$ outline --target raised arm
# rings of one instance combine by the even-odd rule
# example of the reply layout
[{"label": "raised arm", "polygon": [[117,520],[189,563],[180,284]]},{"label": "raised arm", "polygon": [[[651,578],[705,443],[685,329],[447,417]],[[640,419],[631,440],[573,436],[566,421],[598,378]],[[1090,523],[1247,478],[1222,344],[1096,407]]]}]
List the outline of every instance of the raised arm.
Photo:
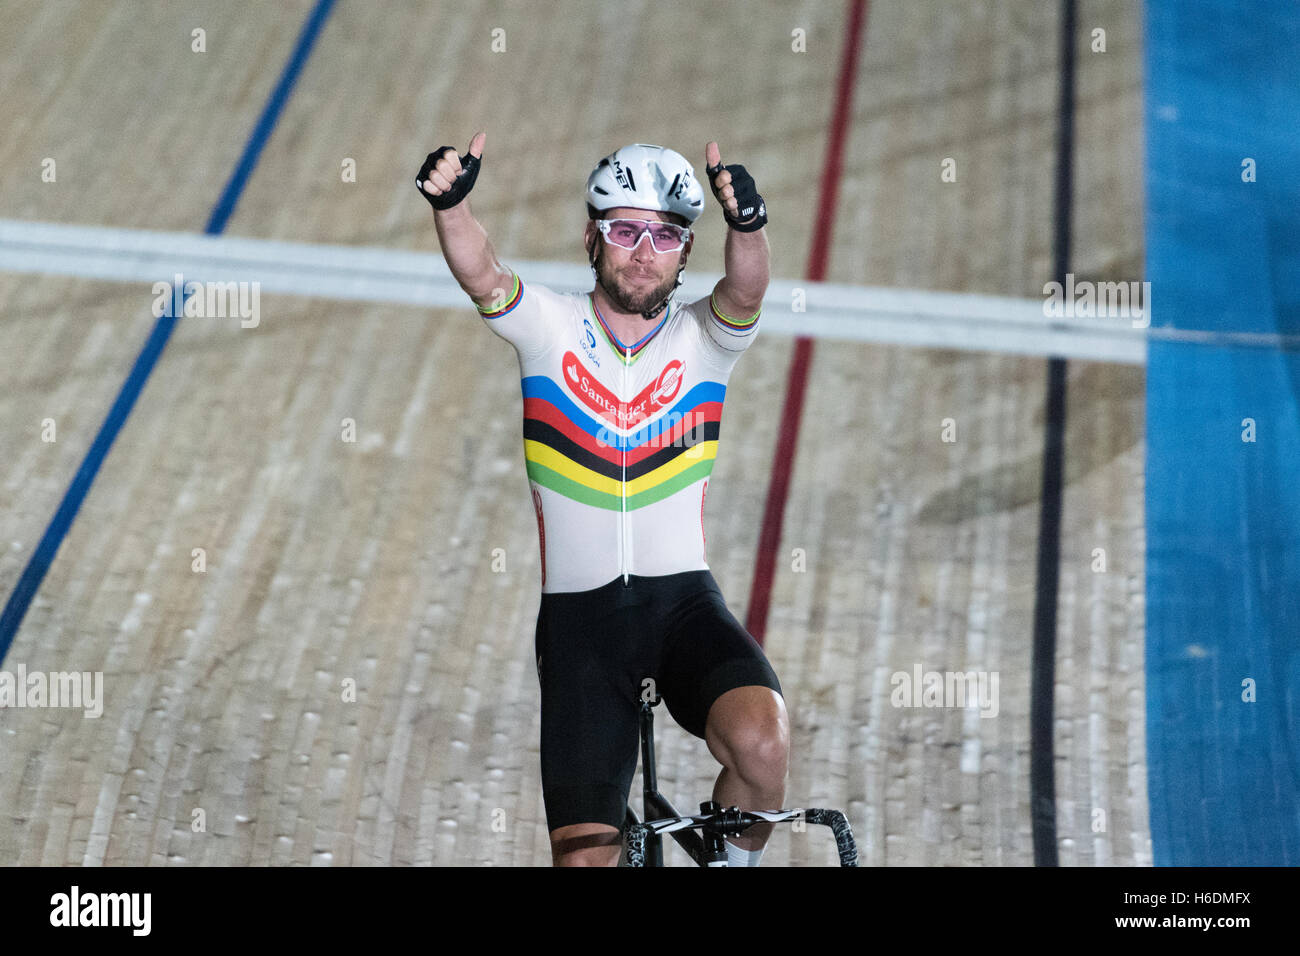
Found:
[{"label": "raised arm", "polygon": [[417,184],[434,209],[435,226],[443,254],[450,270],[460,286],[479,307],[488,308],[509,294],[513,282],[511,271],[500,263],[484,228],[473,216],[466,198],[476,179],[486,135],[479,131],[472,140],[463,161],[451,147],[442,147],[430,154],[417,177]]},{"label": "raised arm", "polygon": [[769,281],[770,252],[764,229],[744,234],[730,227],[726,236],[724,249],[725,275],[716,285],[714,291],[719,308],[725,315],[739,319],[747,319],[759,312]]},{"label": "raised arm", "polygon": [[750,318],[759,312],[769,282],[770,252],[764,229],[767,220],[765,204],[755,189],[753,179],[741,165],[722,167],[719,147],[715,141],[706,145],[706,161],[710,184],[717,199],[723,205],[728,227],[724,249],[725,275],[716,285],[714,291],[718,309],[727,316],[742,320]]},{"label": "raised arm", "polygon": [[434,212],[436,230],[444,256],[453,275],[461,287],[479,307],[487,308],[499,302],[510,292],[513,281],[511,271],[503,266],[497,258],[490,240],[481,224],[474,218],[466,200],[447,210]]}]

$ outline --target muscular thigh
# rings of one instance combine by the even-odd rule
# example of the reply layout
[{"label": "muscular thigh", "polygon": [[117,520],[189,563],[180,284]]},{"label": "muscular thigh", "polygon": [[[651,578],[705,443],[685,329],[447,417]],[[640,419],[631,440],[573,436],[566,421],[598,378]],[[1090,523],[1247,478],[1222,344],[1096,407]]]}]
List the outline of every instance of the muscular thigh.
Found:
[{"label": "muscular thigh", "polygon": [[759,685],[781,693],[780,684],[762,649],[728,609],[716,585],[711,585],[684,603],[672,617],[670,630],[665,641],[659,673],[659,690],[675,720],[690,733],[703,739],[709,710],[718,697],[737,687]]}]

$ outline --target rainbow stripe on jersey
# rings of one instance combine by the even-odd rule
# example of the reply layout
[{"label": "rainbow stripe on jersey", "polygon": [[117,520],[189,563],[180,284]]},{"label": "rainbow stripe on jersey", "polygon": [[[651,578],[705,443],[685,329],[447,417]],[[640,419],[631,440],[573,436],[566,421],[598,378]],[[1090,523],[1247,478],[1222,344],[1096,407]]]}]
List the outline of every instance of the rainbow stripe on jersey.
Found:
[{"label": "rainbow stripe on jersey", "polygon": [[635,510],[665,498],[711,473],[717,452],[721,416],[726,386],[712,381],[697,384],[662,416],[625,436],[608,422],[579,407],[546,375],[523,378],[525,459],[529,477],[544,487],[584,504],[611,510],[624,510],[623,497],[626,493],[626,510]]}]

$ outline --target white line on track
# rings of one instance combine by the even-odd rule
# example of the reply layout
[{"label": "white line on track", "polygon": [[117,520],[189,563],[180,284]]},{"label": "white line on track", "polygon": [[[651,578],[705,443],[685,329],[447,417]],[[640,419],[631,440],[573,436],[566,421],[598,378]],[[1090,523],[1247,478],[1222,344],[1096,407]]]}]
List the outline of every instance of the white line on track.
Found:
[{"label": "white line on track", "polygon": [[[430,307],[473,308],[438,254],[384,249],[0,219],[0,271],[59,275],[123,282],[170,282],[177,273],[189,280],[258,282],[262,292]],[[1042,300],[774,279],[764,302],[762,323],[766,334],[807,335],[821,339],[1070,358],[1131,364],[1145,364],[1148,332],[1123,318],[1046,318]],[[513,261],[507,263],[523,277],[561,292],[591,289],[591,270],[582,264]],[[688,301],[706,295],[720,276],[688,273],[678,299]],[[793,311],[797,290],[803,290],[805,311]]]}]

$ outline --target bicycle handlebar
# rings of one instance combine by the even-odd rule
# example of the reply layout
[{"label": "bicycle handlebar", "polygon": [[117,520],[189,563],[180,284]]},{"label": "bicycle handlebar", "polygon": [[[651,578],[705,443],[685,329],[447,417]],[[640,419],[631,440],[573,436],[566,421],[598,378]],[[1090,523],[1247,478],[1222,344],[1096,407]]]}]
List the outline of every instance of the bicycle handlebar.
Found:
[{"label": "bicycle handlebar", "polygon": [[858,867],[856,846],[848,820],[842,811],[812,808],[805,811],[805,817],[809,823],[826,826],[831,829],[835,837],[841,865],[847,867]]},{"label": "bicycle handlebar", "polygon": [[841,811],[815,808],[774,811],[741,811],[734,807],[715,814],[674,817],[634,824],[627,829],[627,866],[632,867],[645,867],[645,843],[648,836],[665,834],[684,829],[701,828],[727,835],[736,835],[754,824],[786,822],[801,818],[815,825],[824,825],[831,829],[835,838],[841,867],[854,867],[858,866],[856,846],[848,820]]}]

